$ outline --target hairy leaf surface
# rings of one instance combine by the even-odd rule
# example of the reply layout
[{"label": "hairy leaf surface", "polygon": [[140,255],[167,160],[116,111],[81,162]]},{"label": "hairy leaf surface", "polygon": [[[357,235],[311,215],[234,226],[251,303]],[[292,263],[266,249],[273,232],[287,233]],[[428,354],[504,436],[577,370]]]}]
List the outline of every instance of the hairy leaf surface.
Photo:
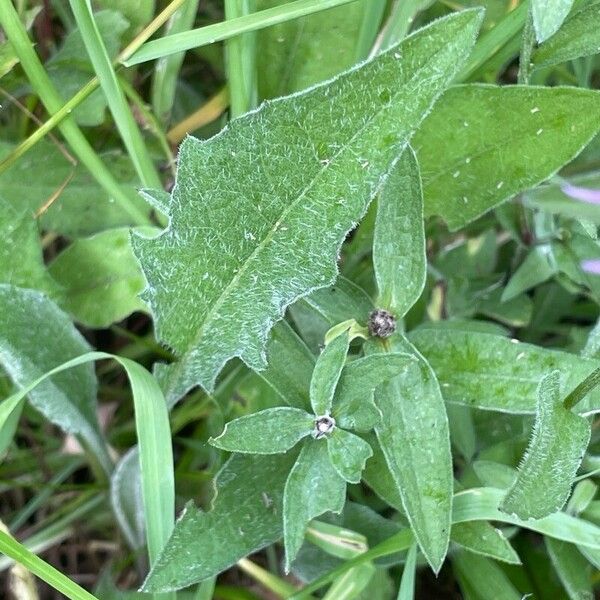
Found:
[{"label": "hairy leaf surface", "polygon": [[560,387],[560,372],[553,371],[541,380],[538,390],[538,402],[534,427],[530,443],[519,469],[517,478],[500,508],[509,514],[515,514],[523,519],[541,518],[559,510],[563,507],[570,493],[572,484],[590,439],[591,429],[589,421],[565,408],[561,400]]},{"label": "hairy leaf surface", "polygon": [[260,109],[233,121],[224,131],[205,143],[189,137],[181,147],[176,185],[169,206],[170,226],[155,239],[133,238],[133,245],[149,284],[144,296],[153,311],[158,337],[180,356],[179,368],[180,390],[199,384],[210,390],[219,371],[230,358],[238,356],[254,369],[265,368],[264,348],[269,330],[289,304],[313,290],[330,284],[336,276],[336,258],[344,237],[363,214],[421,119],[461,66],[472,45],[481,17],[480,11],[467,11],[436,21],[403,41],[400,45],[332,81],[301,94],[263,104]]},{"label": "hairy leaf surface", "polygon": [[328,450],[330,459],[334,467],[340,476],[350,483],[359,483],[361,478],[361,474],[365,466],[366,461],[372,456],[373,452],[368,443],[358,436],[337,427],[327,439]]}]

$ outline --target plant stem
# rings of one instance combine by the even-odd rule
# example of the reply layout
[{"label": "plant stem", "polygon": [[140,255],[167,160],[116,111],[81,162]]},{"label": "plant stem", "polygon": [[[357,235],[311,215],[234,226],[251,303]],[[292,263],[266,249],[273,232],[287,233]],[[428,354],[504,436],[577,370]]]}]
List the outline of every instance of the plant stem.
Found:
[{"label": "plant stem", "polygon": [[567,396],[563,402],[564,407],[569,410],[573,409],[583,398],[597,386],[600,384],[600,368],[597,368],[585,379],[569,394]]}]

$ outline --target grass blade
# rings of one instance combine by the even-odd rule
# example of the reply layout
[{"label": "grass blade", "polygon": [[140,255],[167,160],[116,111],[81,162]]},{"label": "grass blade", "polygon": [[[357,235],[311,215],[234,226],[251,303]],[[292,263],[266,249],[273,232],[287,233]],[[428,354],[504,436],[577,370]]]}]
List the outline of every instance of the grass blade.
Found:
[{"label": "grass blade", "polygon": [[125,66],[130,66],[165,56],[227,39],[243,33],[254,31],[344,4],[357,0],[297,0],[290,3],[237,18],[155,40],[145,44],[129,58],[122,61]]},{"label": "grass blade", "polygon": [[414,600],[416,567],[417,549],[417,544],[412,544],[409,550],[402,574],[397,600]]}]

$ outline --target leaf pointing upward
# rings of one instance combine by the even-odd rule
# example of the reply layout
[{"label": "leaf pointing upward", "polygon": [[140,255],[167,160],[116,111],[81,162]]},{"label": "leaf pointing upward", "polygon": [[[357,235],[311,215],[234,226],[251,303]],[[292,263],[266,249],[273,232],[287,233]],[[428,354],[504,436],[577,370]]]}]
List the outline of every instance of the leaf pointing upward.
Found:
[{"label": "leaf pointing upward", "polygon": [[462,65],[473,44],[482,12],[470,10],[436,21],[377,58],[307,92],[263,104],[260,109],[232,122],[229,127],[206,143],[189,137],[181,147],[176,185],[169,203],[170,226],[157,238],[133,237],[133,245],[149,284],[143,296],[153,310],[158,336],[181,357],[174,375],[180,395],[198,383],[210,390],[219,371],[228,360],[237,355],[255,370],[265,368],[264,347],[269,330],[290,303],[317,288],[330,284],[336,276],[336,258],[343,239],[364,213],[417,126]]}]

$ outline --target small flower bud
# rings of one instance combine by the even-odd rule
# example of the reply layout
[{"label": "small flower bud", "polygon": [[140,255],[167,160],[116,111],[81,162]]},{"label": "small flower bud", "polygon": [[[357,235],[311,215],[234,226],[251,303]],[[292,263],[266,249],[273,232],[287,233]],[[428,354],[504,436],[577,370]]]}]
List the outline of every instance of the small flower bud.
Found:
[{"label": "small flower bud", "polygon": [[368,328],[370,335],[382,338],[386,338],[392,335],[396,329],[396,319],[391,313],[383,309],[376,309],[369,315]]},{"label": "small flower bud", "polygon": [[314,436],[317,440],[328,435],[332,432],[335,426],[335,419],[328,415],[317,418],[315,422]]}]

